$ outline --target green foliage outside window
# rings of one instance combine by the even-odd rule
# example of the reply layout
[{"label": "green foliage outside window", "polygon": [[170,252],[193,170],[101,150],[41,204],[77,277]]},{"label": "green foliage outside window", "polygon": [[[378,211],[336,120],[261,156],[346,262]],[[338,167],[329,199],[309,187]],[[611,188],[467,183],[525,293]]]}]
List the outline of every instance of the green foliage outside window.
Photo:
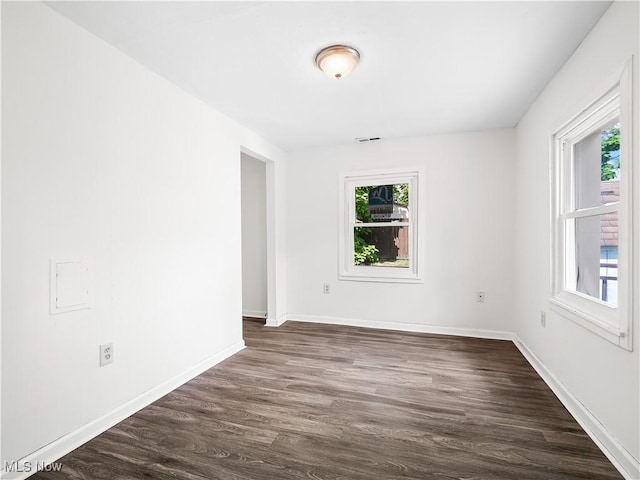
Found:
[{"label": "green foliage outside window", "polygon": [[[367,265],[379,262],[379,251],[377,247],[368,243],[367,238],[372,234],[372,229],[367,227],[354,227],[354,265]],[[364,186],[355,188],[355,202],[356,218],[358,222],[367,223],[373,222],[369,209],[368,200],[369,192],[377,186]],[[394,184],[394,203],[403,206],[408,206],[409,198],[409,193],[408,184]]]},{"label": "green foliage outside window", "polygon": [[620,167],[620,128],[618,123],[612,127],[603,131],[601,137],[601,181],[607,181],[616,179],[617,175],[617,171]]},{"label": "green foliage outside window", "polygon": [[[364,227],[356,227],[354,230],[354,265],[365,265],[378,262],[378,249],[373,245],[368,244],[365,238],[372,233],[372,229]],[[368,197],[369,193],[375,186],[355,187],[356,213],[357,220],[366,223],[372,222],[372,218],[368,206]]]}]

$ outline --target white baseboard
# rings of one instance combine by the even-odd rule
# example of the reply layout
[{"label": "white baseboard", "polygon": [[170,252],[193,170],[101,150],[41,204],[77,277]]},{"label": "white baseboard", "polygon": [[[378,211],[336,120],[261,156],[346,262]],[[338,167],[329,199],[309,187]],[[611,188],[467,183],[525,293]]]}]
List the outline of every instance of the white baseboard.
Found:
[{"label": "white baseboard", "polygon": [[2,470],[2,480],[22,480],[36,473],[38,467],[54,463],[63,456],[132,415],[215,365],[244,349],[245,345],[243,340],[234,344],[200,362],[182,373],[143,393],[107,414],[58,439],[21,459],[17,463],[17,471],[9,472]]},{"label": "white baseboard", "polygon": [[475,329],[447,327],[419,324],[390,322],[384,322],[361,319],[356,319],[337,317],[313,316],[298,314],[288,314],[286,318],[291,321],[296,321],[312,323],[319,323],[361,327],[379,329],[394,330],[410,332],[460,336],[479,338],[507,340],[514,340],[514,335],[509,332],[479,329]]},{"label": "white baseboard", "polygon": [[284,324],[287,320],[287,315],[283,314],[276,319],[267,317],[266,321],[265,326],[270,327],[278,327]]},{"label": "white baseboard", "polygon": [[267,315],[265,311],[251,310],[243,310],[242,314],[244,317],[259,318],[265,318],[268,316]]},{"label": "white baseboard", "polygon": [[554,393],[569,412],[623,476],[628,480],[640,480],[640,462],[631,455],[624,447],[572,393],[551,373],[534,353],[529,350],[519,337],[515,336],[514,343],[526,359]]}]

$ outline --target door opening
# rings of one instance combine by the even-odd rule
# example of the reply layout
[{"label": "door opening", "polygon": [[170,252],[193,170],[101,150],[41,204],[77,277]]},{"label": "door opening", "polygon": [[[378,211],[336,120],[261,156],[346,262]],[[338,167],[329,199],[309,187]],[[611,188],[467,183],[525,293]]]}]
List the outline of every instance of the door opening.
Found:
[{"label": "door opening", "polygon": [[242,245],[242,316],[266,320],[268,311],[267,232],[266,181],[266,163],[247,154],[241,152],[241,201]]}]

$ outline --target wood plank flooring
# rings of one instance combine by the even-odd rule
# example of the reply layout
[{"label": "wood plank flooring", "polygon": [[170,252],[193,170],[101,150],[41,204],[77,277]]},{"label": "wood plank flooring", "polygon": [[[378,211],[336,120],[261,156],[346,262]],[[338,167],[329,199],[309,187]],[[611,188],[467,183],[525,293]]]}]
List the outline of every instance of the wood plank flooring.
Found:
[{"label": "wood plank flooring", "polygon": [[256,321],[244,319],[244,332],[247,349],[214,367],[61,459],[62,472],[41,472],[32,477],[37,480],[78,479],[281,480],[308,479],[317,480],[434,479],[496,480],[613,479],[622,478],[510,342],[289,322],[279,328],[269,328]]}]

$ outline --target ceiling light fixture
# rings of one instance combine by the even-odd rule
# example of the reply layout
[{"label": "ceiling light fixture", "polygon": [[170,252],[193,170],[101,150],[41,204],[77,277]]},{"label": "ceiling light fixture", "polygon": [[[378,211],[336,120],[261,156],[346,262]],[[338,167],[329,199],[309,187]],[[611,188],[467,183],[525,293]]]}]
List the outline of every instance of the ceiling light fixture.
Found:
[{"label": "ceiling light fixture", "polygon": [[318,67],[327,75],[332,78],[339,79],[346,77],[351,73],[357,64],[360,58],[359,52],[354,48],[343,45],[335,45],[324,48],[318,53],[315,59]]}]

